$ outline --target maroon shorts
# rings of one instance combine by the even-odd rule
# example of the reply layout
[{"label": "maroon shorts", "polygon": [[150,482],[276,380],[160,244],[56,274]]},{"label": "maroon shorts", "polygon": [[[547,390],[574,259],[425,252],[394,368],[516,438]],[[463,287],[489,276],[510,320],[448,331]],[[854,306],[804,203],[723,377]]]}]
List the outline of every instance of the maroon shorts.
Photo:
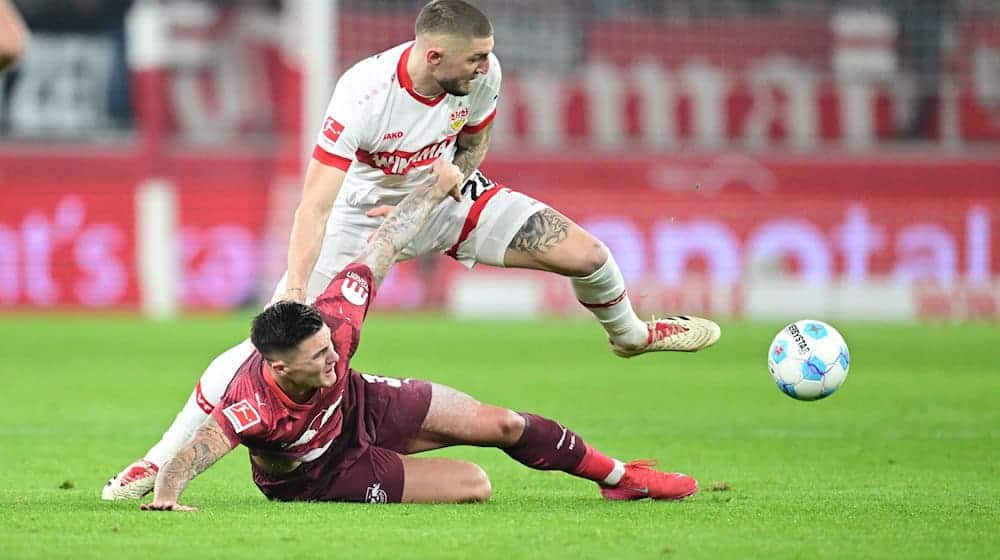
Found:
[{"label": "maroon shorts", "polygon": [[313,461],[305,463],[291,473],[280,475],[265,472],[252,462],[254,482],[269,499],[285,501],[334,501],[384,503],[402,501],[404,470],[399,454],[405,453],[409,443],[417,434],[429,409],[431,397],[431,384],[425,381],[400,379],[359,373],[351,370],[342,403],[344,421],[341,433],[322,456]]}]

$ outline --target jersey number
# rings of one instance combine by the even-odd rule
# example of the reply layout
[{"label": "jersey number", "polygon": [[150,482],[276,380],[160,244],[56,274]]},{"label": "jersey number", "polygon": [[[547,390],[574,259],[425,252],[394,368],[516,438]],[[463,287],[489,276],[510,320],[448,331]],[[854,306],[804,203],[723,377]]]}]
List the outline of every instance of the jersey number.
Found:
[{"label": "jersey number", "polygon": [[461,189],[462,196],[469,195],[473,201],[476,201],[484,192],[493,187],[495,183],[477,170],[466,180]]},{"label": "jersey number", "polygon": [[408,382],[408,380],[401,380],[397,378],[388,377],[366,374],[361,374],[362,378],[369,383],[381,383],[394,388],[400,388],[403,382]]}]

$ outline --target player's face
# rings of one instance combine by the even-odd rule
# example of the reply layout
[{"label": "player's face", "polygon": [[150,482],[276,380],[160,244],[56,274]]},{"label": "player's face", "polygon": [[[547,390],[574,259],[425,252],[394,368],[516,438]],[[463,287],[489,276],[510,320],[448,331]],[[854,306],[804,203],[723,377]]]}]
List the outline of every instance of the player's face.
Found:
[{"label": "player's face", "polygon": [[457,36],[446,41],[441,53],[441,62],[433,72],[434,78],[442,89],[449,94],[457,96],[465,96],[471,92],[473,80],[489,71],[489,57],[494,45],[493,37],[465,39]]},{"label": "player's face", "polygon": [[321,329],[311,336],[302,341],[297,348],[295,353],[287,363],[285,374],[286,379],[304,388],[319,388],[332,386],[336,382],[337,378],[334,367],[339,357],[334,349],[329,328],[324,324]]}]

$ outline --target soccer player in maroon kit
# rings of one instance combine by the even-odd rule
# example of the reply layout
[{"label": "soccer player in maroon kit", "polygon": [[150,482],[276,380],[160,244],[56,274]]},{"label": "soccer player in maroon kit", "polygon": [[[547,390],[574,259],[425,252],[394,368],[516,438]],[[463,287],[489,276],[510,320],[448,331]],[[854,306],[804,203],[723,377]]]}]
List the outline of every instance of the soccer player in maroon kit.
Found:
[{"label": "soccer player in maroon kit", "polygon": [[412,457],[414,453],[455,445],[497,447],[522,464],[538,470],[560,470],[598,483],[606,499],[681,499],[697,491],[697,481],[683,474],[654,471],[651,462],[637,461],[626,464],[609,457],[585,443],[577,434],[548,418],[484,404],[452,388],[424,381],[368,375],[351,370],[349,363],[360,342],[361,327],[377,287],[404,246],[423,226],[430,212],[463,177],[458,167],[440,160],[434,164],[435,183],[409,193],[369,241],[362,254],[335,277],[312,307],[288,299],[274,303],[254,318],[250,337],[257,351],[240,367],[220,402],[193,437],[158,473],[152,502],[141,506],[145,510],[194,511],[177,502],[187,483],[241,443],[249,449],[254,481],[269,499],[287,501],[406,502],[483,502],[491,496],[490,480],[478,465],[454,459]]}]

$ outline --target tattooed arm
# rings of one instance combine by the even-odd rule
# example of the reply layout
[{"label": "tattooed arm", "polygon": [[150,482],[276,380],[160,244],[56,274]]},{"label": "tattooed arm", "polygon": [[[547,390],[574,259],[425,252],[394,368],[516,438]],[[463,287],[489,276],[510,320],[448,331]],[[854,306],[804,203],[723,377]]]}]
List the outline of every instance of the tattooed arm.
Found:
[{"label": "tattooed arm", "polygon": [[189,481],[207,469],[234,448],[214,418],[209,416],[196,432],[192,440],[182,448],[173,459],[167,462],[157,476],[154,492],[153,502],[140,506],[144,510],[197,511],[197,508],[181,505],[176,502]]},{"label": "tattooed arm", "polygon": [[[460,180],[448,194],[458,202],[462,201],[461,183],[470,177],[483,161],[488,150],[491,136],[492,122],[482,130],[474,134],[465,133],[458,136],[458,148],[452,163],[459,168],[461,175]],[[369,217],[386,217],[391,211],[393,206],[383,205],[367,212]]]},{"label": "tattooed arm", "polygon": [[458,167],[438,159],[432,170],[437,178],[435,184],[415,189],[403,199],[370,238],[366,247],[355,261],[366,264],[372,271],[376,284],[380,284],[403,248],[425,224],[431,212],[464,177]]},{"label": "tattooed arm", "polygon": [[474,170],[478,168],[484,159],[490,143],[492,127],[492,122],[482,130],[474,134],[460,134],[457,141],[458,147],[453,162],[461,170],[463,178],[468,178]]}]

